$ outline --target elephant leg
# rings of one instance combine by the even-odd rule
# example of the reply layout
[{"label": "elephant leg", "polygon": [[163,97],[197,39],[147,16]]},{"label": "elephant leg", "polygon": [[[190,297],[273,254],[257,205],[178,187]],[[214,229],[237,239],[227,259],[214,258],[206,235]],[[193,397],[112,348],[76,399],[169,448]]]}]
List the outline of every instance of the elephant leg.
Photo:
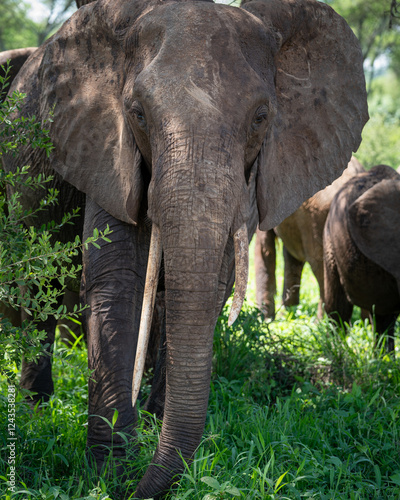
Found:
[{"label": "elephant leg", "polygon": [[301,276],[304,265],[304,262],[301,262],[291,255],[285,246],[283,246],[284,266],[284,282],[282,300],[285,307],[299,305],[300,286]]},{"label": "elephant leg", "polygon": [[372,325],[372,317],[370,313],[367,309],[361,308],[360,315],[363,322],[365,322],[365,320],[368,320]]},{"label": "elephant leg", "polygon": [[[34,393],[32,396],[28,397],[28,402],[34,406],[38,401],[42,402],[46,402],[54,391],[54,386],[52,378],[52,359],[51,359],[55,337],[55,330],[57,321],[53,316],[49,316],[47,320],[34,323],[37,330],[46,332],[46,338],[42,341],[43,353],[34,361],[27,362],[24,358],[22,362],[20,385],[22,389],[26,389]],[[23,310],[21,316],[22,322],[31,318]],[[61,303],[61,297],[59,302]]]},{"label": "elephant leg", "polygon": [[394,353],[394,343],[395,325],[397,317],[397,314],[380,315],[376,314],[375,317],[375,348],[379,347],[382,340],[384,334],[386,333],[386,349],[388,353]]},{"label": "elephant leg", "polygon": [[20,327],[21,325],[21,311],[10,306],[6,303],[2,302],[0,302],[0,319],[4,318],[8,320],[15,327]]},{"label": "elephant leg", "polygon": [[[38,331],[46,331],[46,338],[42,341],[43,349],[43,354],[38,357],[35,361],[27,362],[23,357],[21,369],[20,387],[34,393],[26,399],[34,407],[38,401],[43,402],[48,401],[50,396],[54,391],[54,387],[52,377],[52,369],[51,356],[55,335],[55,327],[56,323],[53,317],[49,317],[46,321],[37,322],[37,327]],[[23,321],[32,319],[22,310],[15,309],[4,303],[0,303],[0,314],[10,321],[13,326],[20,328]]]},{"label": "elephant leg", "polygon": [[350,323],[353,307],[353,306],[348,299],[344,288],[341,283],[339,274],[334,257],[328,249],[325,249],[324,258],[324,298],[325,312],[340,325],[340,321]]},{"label": "elephant leg", "polygon": [[275,234],[273,230],[266,231],[261,231],[257,228],[256,236],[254,261],[256,278],[256,299],[258,307],[265,317],[270,318],[274,318],[275,314],[276,276],[275,275],[276,261]]},{"label": "elephant leg", "polygon": [[323,311],[324,289],[324,275],[323,260],[310,260],[309,264],[317,281],[319,286],[320,296],[318,307],[317,317],[320,319],[323,317]]},{"label": "elephant leg", "polygon": [[[102,230],[108,225],[113,232],[110,236],[111,242],[101,241],[99,249],[91,245],[83,251],[83,272],[81,288],[82,301],[90,307],[84,312],[87,331],[88,355],[88,363],[91,374],[89,382],[89,415],[87,445],[89,458],[94,458],[99,474],[112,449],[112,457],[118,459],[125,455],[124,440],[120,433],[132,436],[137,417],[136,409],[132,407],[132,379],[142,304],[150,236],[150,228],[140,223],[135,227],[124,223],[114,218],[87,198],[85,214],[84,239],[93,233],[94,228]],[[115,424],[111,425],[116,409],[119,414]]]},{"label": "elephant leg", "polygon": [[164,319],[161,331],[161,335],[159,338],[159,342],[158,353],[154,368],[154,375],[152,380],[151,391],[149,396],[144,406],[144,410],[160,419],[163,419],[164,410],[166,387],[166,336],[165,319]]}]

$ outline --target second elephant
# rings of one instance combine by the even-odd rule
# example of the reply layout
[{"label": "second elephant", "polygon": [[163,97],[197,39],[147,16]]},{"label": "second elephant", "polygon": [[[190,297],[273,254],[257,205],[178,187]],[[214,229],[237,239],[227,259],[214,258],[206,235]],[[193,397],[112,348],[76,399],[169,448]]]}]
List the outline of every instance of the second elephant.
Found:
[{"label": "second elephant", "polygon": [[324,294],[323,255],[323,230],[333,197],[349,179],[355,175],[365,171],[362,164],[353,156],[342,176],[335,180],[331,185],[320,191],[301,205],[294,213],[273,229],[266,232],[257,230],[255,250],[256,296],[258,307],[266,317],[273,318],[275,314],[276,279],[275,275],[276,257],[275,242],[276,236],[280,237],[283,243],[284,269],[284,282],[282,296],[284,306],[298,305],[301,276],[305,262],[309,263],[318,283],[320,291],[320,298],[318,310],[318,316],[322,317],[322,302]]},{"label": "second elephant", "polygon": [[350,322],[353,305],[366,309],[374,316],[377,341],[384,332],[388,331],[387,350],[394,351],[394,331],[395,321],[400,311],[400,175],[388,165],[378,165],[368,172],[356,176],[346,183],[333,200],[324,231],[325,297],[325,311],[332,316],[339,316],[343,322]]}]

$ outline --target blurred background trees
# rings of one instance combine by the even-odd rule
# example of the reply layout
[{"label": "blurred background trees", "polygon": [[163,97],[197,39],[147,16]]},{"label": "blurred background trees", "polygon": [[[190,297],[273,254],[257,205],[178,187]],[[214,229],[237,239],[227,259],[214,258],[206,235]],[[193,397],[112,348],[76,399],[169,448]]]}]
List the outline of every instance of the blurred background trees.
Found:
[{"label": "blurred background trees", "polygon": [[1,0],[0,5],[0,51],[17,48],[41,45],[45,39],[55,31],[76,9],[76,5],[75,0],[39,0],[31,1],[9,0]]},{"label": "blurred background trees", "polygon": [[[359,39],[362,48],[369,100],[370,120],[363,131],[363,142],[356,155],[367,169],[382,162],[396,168],[400,165],[400,0],[324,0],[346,19]],[[40,45],[50,35],[76,10],[76,0],[0,0],[0,51],[16,48]],[[234,3],[230,0],[221,0],[225,3]],[[77,0],[82,4],[84,0]]]},{"label": "blurred background trees", "polygon": [[370,119],[363,131],[363,142],[356,155],[367,169],[379,163],[384,163],[396,168],[400,165],[400,2],[396,0],[327,0],[326,2],[347,20],[361,43],[367,85]]}]

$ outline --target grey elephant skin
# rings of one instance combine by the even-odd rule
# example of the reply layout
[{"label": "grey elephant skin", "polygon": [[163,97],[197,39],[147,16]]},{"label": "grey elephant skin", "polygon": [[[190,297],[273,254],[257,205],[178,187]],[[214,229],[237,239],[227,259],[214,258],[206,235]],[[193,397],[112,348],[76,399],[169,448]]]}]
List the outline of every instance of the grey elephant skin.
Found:
[{"label": "grey elephant skin", "polygon": [[276,272],[276,237],[281,238],[283,245],[284,269],[284,281],[282,295],[283,306],[295,306],[299,304],[299,299],[301,276],[304,265],[308,261],[319,286],[320,296],[317,316],[322,317],[323,313],[322,306],[324,294],[323,247],[323,230],[332,200],[341,187],[353,176],[365,171],[363,165],[353,156],[343,174],[330,185],[317,193],[305,202],[292,214],[276,227],[268,231],[261,231],[257,228],[255,247],[254,261],[256,280],[256,298],[258,307],[266,318],[275,318]]},{"label": "grey elephant skin", "polygon": [[[85,237],[110,225],[112,242],[84,249],[81,298],[90,307],[85,318],[88,340],[88,361],[92,374],[89,384],[88,447],[100,470],[113,439],[115,460],[125,453],[119,430],[133,435],[138,413],[132,406],[132,377],[143,301],[151,303],[152,292],[145,286],[147,261],[150,254],[152,272],[159,267],[161,241],[163,278],[158,286],[165,290],[166,330],[166,390],[163,424],[154,458],[134,491],[135,498],[160,498],[183,469],[182,459],[191,460],[204,431],[210,385],[213,334],[219,312],[232,287],[236,257],[236,288],[243,289],[246,246],[258,223],[264,231],[276,226],[305,200],[340,176],[361,140],[361,131],[368,117],[360,45],[344,20],[325,4],[309,0],[253,1],[239,8],[205,1],[99,0],[80,8],[30,59],[18,75],[12,87],[28,94],[21,114],[44,118],[54,109],[50,132],[55,149],[50,158],[26,148],[18,159],[5,158],[5,169],[14,170],[18,164],[31,163],[34,172],[54,173],[62,211],[84,206],[84,215],[73,230],[82,230]],[[115,408],[120,413],[112,434],[103,417],[111,421]],[[32,207],[38,202],[33,193],[25,192],[23,202]],[[45,217],[59,220],[61,209],[53,209]],[[60,234],[66,240],[72,235]]]},{"label": "grey elephant skin", "polygon": [[337,194],[332,202],[323,235],[325,280],[325,309],[328,315],[349,324],[354,304],[368,311],[375,320],[375,328],[378,343],[383,333],[387,330],[387,340],[386,347],[390,353],[394,350],[394,331],[395,321],[400,312],[400,262],[399,258],[400,246],[400,175],[391,167],[384,165],[378,165],[365,174],[360,174],[349,180]]}]

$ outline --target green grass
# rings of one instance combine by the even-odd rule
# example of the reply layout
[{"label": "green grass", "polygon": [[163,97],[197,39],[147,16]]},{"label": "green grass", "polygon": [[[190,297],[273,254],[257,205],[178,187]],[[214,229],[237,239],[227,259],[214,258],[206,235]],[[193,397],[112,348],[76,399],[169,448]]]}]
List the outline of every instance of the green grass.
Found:
[{"label": "green grass", "polygon": [[[170,495],[171,499],[207,500],[239,498],[250,499],[394,499],[400,499],[400,364],[384,354],[373,352],[373,334],[369,325],[364,325],[356,311],[348,336],[334,329],[327,321],[316,322],[318,291],[308,266],[303,276],[300,307],[287,311],[281,307],[274,322],[262,322],[254,303],[254,276],[250,276],[251,285],[246,305],[232,329],[227,327],[227,308],[218,322],[214,342],[213,372],[207,421],[203,439],[194,460],[187,468],[180,482]],[[48,404],[35,413],[21,403],[17,405],[17,485],[20,492],[11,498],[26,499],[120,499],[118,480],[93,478],[85,461],[87,409],[87,383],[86,352],[84,348],[66,349],[58,342],[54,359],[56,392]],[[138,438],[142,446],[136,456],[128,449],[128,459],[139,471],[146,469],[156,445],[161,424],[148,417],[138,430]],[[0,447],[0,498],[9,498],[5,479],[7,472],[6,381],[1,379]],[[282,282],[282,264],[279,258],[279,288]]]}]

